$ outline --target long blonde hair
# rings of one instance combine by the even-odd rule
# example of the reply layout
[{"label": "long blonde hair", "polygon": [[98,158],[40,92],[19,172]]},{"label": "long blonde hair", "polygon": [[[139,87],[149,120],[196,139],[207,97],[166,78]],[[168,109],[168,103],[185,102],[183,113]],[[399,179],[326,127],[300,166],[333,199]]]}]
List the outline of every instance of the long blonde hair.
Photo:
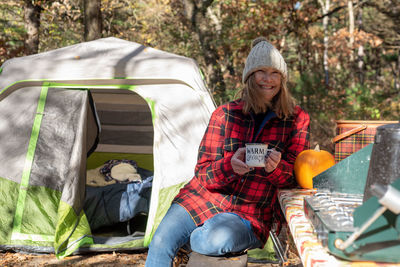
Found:
[{"label": "long blonde hair", "polygon": [[266,112],[268,108],[272,109],[276,113],[279,118],[287,118],[293,114],[295,105],[296,105],[294,98],[291,95],[287,87],[286,76],[281,74],[281,84],[279,92],[275,95],[270,103],[265,103],[261,94],[260,90],[258,90],[259,87],[255,81],[254,73],[252,73],[247,80],[244,86],[238,93],[244,102],[243,113],[248,114],[251,110],[257,114]]}]

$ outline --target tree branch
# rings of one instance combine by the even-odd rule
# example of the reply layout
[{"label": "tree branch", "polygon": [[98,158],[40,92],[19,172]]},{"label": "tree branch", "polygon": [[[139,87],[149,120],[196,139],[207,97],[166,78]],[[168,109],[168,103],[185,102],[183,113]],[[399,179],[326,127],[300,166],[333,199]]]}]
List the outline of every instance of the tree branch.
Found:
[{"label": "tree branch", "polygon": [[[339,6],[330,11],[329,12],[310,21],[308,24],[311,24],[322,19],[327,16],[330,16],[335,13],[343,9],[343,8],[347,8],[347,5],[341,5],[343,6]],[[360,5],[364,4],[370,0],[366,0],[356,3],[353,2],[353,7],[355,8]]]}]

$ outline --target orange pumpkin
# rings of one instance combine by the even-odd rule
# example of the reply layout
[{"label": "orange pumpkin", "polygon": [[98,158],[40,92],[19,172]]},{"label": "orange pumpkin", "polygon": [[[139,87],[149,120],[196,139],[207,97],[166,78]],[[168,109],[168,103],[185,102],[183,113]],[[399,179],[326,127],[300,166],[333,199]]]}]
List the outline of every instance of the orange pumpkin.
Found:
[{"label": "orange pumpkin", "polygon": [[295,161],[294,167],[295,177],[298,184],[303,188],[312,189],[313,187],[313,178],[322,172],[326,170],[335,164],[335,160],[333,155],[327,151],[318,149],[320,148],[318,144],[315,149],[305,150],[300,153],[297,157]]}]

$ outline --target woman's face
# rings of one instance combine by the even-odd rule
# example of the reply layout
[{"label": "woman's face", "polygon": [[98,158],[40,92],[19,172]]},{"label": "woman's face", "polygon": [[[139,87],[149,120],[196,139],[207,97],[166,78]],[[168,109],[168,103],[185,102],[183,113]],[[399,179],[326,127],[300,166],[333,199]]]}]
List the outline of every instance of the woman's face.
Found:
[{"label": "woman's face", "polygon": [[257,71],[254,73],[255,77],[255,81],[259,88],[258,89],[264,97],[265,102],[270,102],[273,98],[279,91],[281,86],[281,75],[279,71],[274,68],[267,67]]}]

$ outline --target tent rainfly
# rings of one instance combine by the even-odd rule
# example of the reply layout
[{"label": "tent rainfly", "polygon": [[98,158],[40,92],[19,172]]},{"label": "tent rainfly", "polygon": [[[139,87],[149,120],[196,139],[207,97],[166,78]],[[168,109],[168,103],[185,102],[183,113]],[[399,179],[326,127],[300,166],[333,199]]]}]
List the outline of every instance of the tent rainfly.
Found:
[{"label": "tent rainfly", "polygon": [[[7,60],[0,68],[0,219],[0,249],[7,250],[56,253],[58,257],[88,251],[104,251],[142,249],[148,246],[156,228],[166,211],[172,199],[183,184],[193,177],[198,147],[215,105],[206,87],[196,62],[191,59],[116,38],[103,38],[33,55]],[[152,173],[151,198],[149,193],[148,211],[139,213],[144,223],[137,229],[132,229],[137,222],[130,219],[126,233],[115,233],[111,235],[91,229],[87,206],[87,174],[112,159],[134,160],[140,168],[146,169]]]}]

